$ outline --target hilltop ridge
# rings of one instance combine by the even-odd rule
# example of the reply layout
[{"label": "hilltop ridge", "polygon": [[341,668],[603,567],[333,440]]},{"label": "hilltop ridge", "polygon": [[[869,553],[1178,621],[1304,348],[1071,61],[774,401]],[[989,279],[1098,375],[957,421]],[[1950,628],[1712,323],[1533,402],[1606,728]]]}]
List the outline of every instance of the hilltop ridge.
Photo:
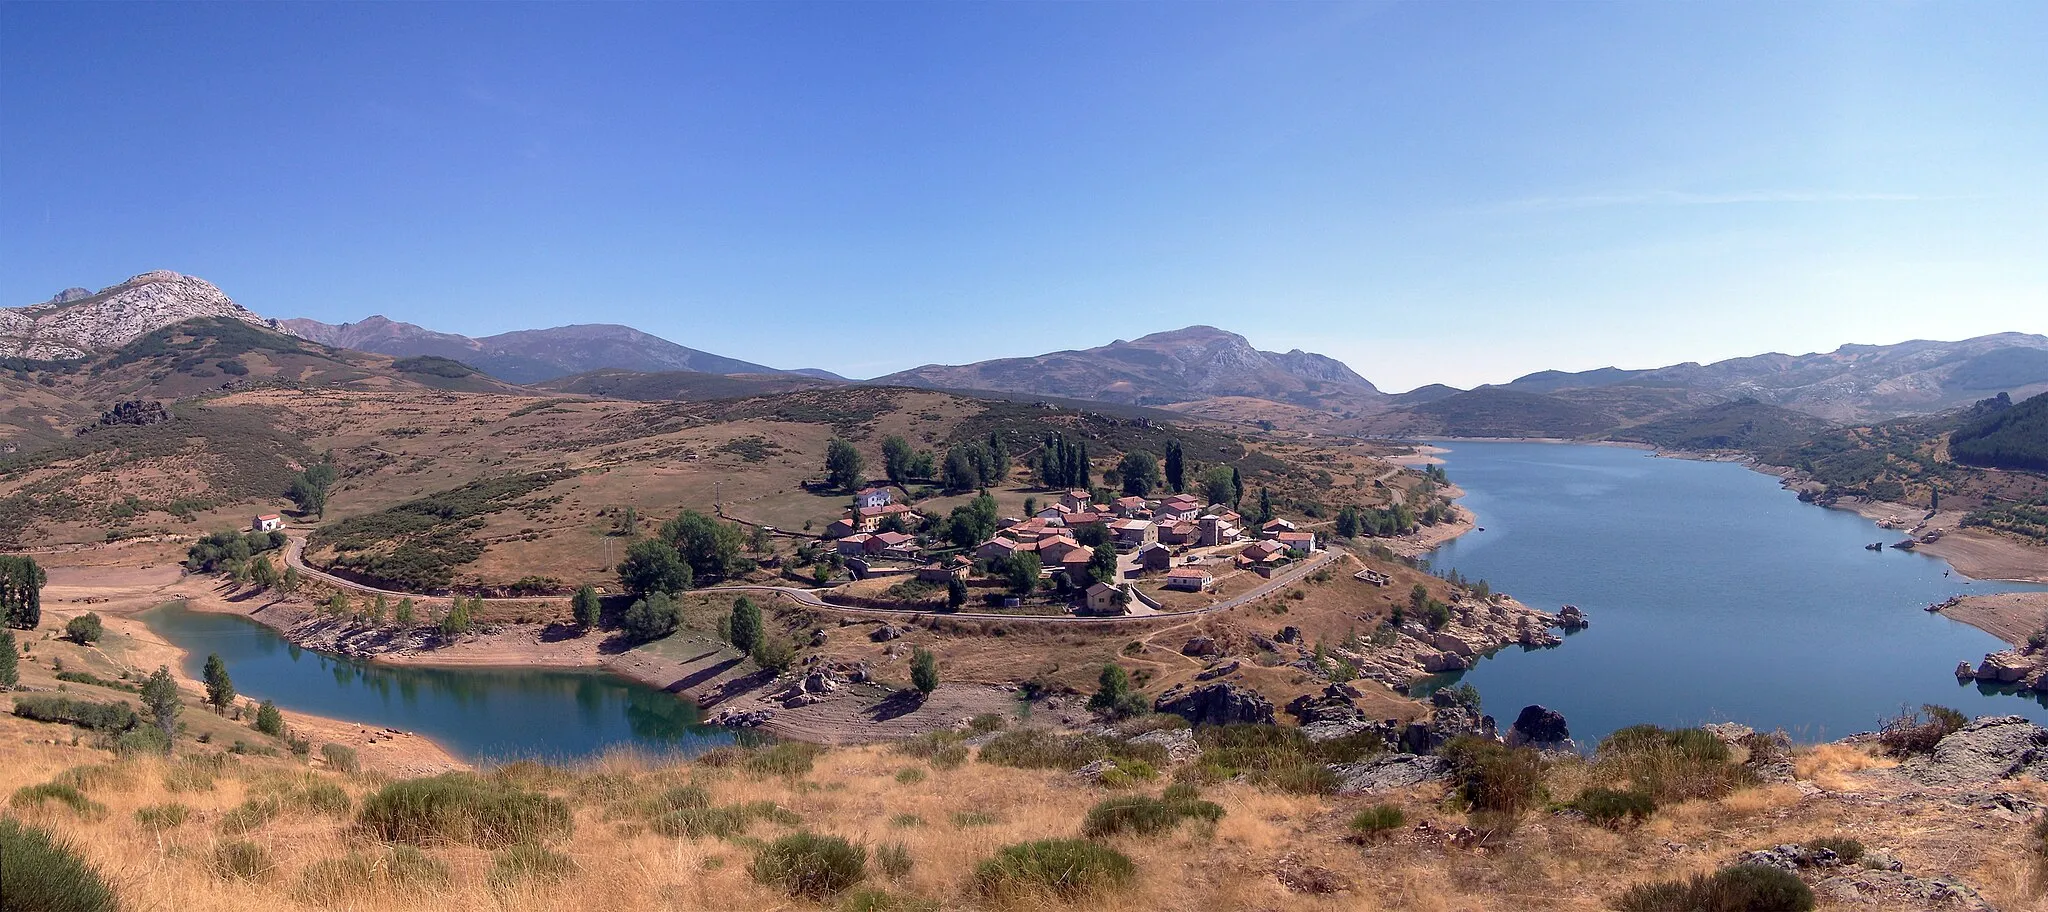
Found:
[{"label": "hilltop ridge", "polygon": [[165,270],[145,272],[94,293],[81,288],[68,288],[42,303],[0,310],[0,356],[42,360],[74,359],[120,347],[152,331],[199,317],[225,318],[274,329],[279,324],[242,307],[213,284],[196,277]]}]

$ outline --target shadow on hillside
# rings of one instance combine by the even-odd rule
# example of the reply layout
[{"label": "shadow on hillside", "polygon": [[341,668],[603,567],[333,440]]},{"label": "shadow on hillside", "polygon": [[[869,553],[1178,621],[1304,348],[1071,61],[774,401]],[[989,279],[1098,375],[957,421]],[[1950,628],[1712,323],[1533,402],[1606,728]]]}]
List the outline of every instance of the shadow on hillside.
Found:
[{"label": "shadow on hillside", "polygon": [[905,689],[892,694],[871,708],[868,714],[870,719],[877,722],[887,721],[907,715],[922,707],[926,700],[917,691]]}]

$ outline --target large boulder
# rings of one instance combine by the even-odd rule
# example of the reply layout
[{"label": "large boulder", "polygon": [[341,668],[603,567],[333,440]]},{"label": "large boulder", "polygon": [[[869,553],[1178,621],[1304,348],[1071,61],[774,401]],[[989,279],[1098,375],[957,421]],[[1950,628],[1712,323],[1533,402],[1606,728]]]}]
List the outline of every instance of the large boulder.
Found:
[{"label": "large boulder", "polygon": [[1213,637],[1199,635],[1189,638],[1181,650],[1181,654],[1193,657],[1207,657],[1220,655],[1221,651]]},{"label": "large boulder", "polygon": [[1506,742],[1510,747],[1527,746],[1542,750],[1559,750],[1576,751],[1576,746],[1571,740],[1566,720],[1562,714],[1540,705],[1528,705],[1522,710],[1507,733]]},{"label": "large boulder", "polygon": [[1156,744],[1166,750],[1170,762],[1177,764],[1187,763],[1199,758],[1202,751],[1193,734],[1192,730],[1187,728],[1170,728],[1151,731],[1130,739],[1131,744]]},{"label": "large boulder", "polygon": [[1975,679],[2004,683],[2013,683],[2022,680],[2033,668],[2033,660],[2016,650],[2007,650],[1999,652],[1987,654],[1974,673]]},{"label": "large boulder", "polygon": [[1921,783],[1931,785],[1954,785],[1985,782],[2030,774],[2037,778],[2048,779],[2048,730],[2020,716],[1982,716],[1943,738],[1930,756],[1911,758],[1899,766],[1900,772]]},{"label": "large boulder", "polygon": [[1338,793],[1343,795],[1374,794],[1450,777],[1451,769],[1449,762],[1438,756],[1399,753],[1381,756],[1359,763],[1330,765],[1329,769],[1339,778]]},{"label": "large boulder", "polygon": [[1158,697],[1154,705],[1154,711],[1179,715],[1197,725],[1218,725],[1244,723],[1271,725],[1274,721],[1274,708],[1270,701],[1256,692],[1232,683],[1214,682],[1196,686],[1184,684],[1173,687]]}]

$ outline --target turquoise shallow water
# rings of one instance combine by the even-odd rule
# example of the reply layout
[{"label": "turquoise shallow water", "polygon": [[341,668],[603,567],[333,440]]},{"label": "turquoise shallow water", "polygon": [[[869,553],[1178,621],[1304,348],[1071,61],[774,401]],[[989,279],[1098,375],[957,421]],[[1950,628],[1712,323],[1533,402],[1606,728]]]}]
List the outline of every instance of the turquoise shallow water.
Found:
[{"label": "turquoise shallow water", "polygon": [[1987,634],[1921,609],[1950,595],[2041,588],[2008,583],[1967,581],[1938,559],[1896,550],[1866,551],[1864,544],[1901,538],[1852,513],[1802,504],[1773,478],[1738,465],[1653,457],[1642,450],[1600,446],[1444,441],[1446,469],[1486,531],[1470,533],[1437,551],[1432,566],[1481,579],[1539,609],[1575,603],[1590,613],[1594,626],[1551,650],[1500,652],[1461,676],[1480,689],[1486,710],[1506,724],[1524,704],[1539,703],[1561,711],[1582,743],[1636,722],[1676,725],[1733,720],[1764,729],[1782,728],[1801,741],[1827,740],[1870,729],[1902,707],[1937,702],[1974,714],[2021,714],[2048,723],[2048,708],[2035,698],[1957,683],[1952,669],[2003,645]]},{"label": "turquoise shallow water", "polygon": [[209,653],[221,655],[239,692],[253,700],[271,699],[284,708],[381,727],[390,727],[430,737],[457,755],[473,760],[527,759],[570,760],[591,757],[618,745],[689,755],[735,740],[731,730],[702,725],[694,702],[600,670],[443,669],[374,665],[298,648],[259,623],[238,616],[198,612],[174,605],[151,610],[143,617],[152,630],[187,651],[186,672],[197,678]]}]

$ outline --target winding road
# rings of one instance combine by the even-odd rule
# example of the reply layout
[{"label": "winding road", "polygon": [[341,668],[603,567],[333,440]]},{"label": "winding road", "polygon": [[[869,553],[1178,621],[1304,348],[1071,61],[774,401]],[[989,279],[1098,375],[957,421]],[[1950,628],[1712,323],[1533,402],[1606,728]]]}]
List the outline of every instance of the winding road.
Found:
[{"label": "winding road", "polygon": [[[783,597],[805,607],[837,612],[883,616],[921,616],[960,619],[1042,623],[1127,623],[1182,619],[1231,610],[1250,604],[1293,584],[1346,555],[1333,547],[1291,566],[1251,590],[1204,607],[1187,611],[1113,616],[1036,615],[986,612],[920,611],[849,606],[830,603],[820,597],[820,590],[781,586],[753,585],[714,586],[693,592],[761,592]],[[285,564],[305,577],[334,587],[366,595],[400,599],[446,598],[441,596],[384,589],[345,579],[304,562],[305,539],[289,532],[284,552]],[[567,603],[569,599],[553,596],[482,599],[487,603]]]}]

